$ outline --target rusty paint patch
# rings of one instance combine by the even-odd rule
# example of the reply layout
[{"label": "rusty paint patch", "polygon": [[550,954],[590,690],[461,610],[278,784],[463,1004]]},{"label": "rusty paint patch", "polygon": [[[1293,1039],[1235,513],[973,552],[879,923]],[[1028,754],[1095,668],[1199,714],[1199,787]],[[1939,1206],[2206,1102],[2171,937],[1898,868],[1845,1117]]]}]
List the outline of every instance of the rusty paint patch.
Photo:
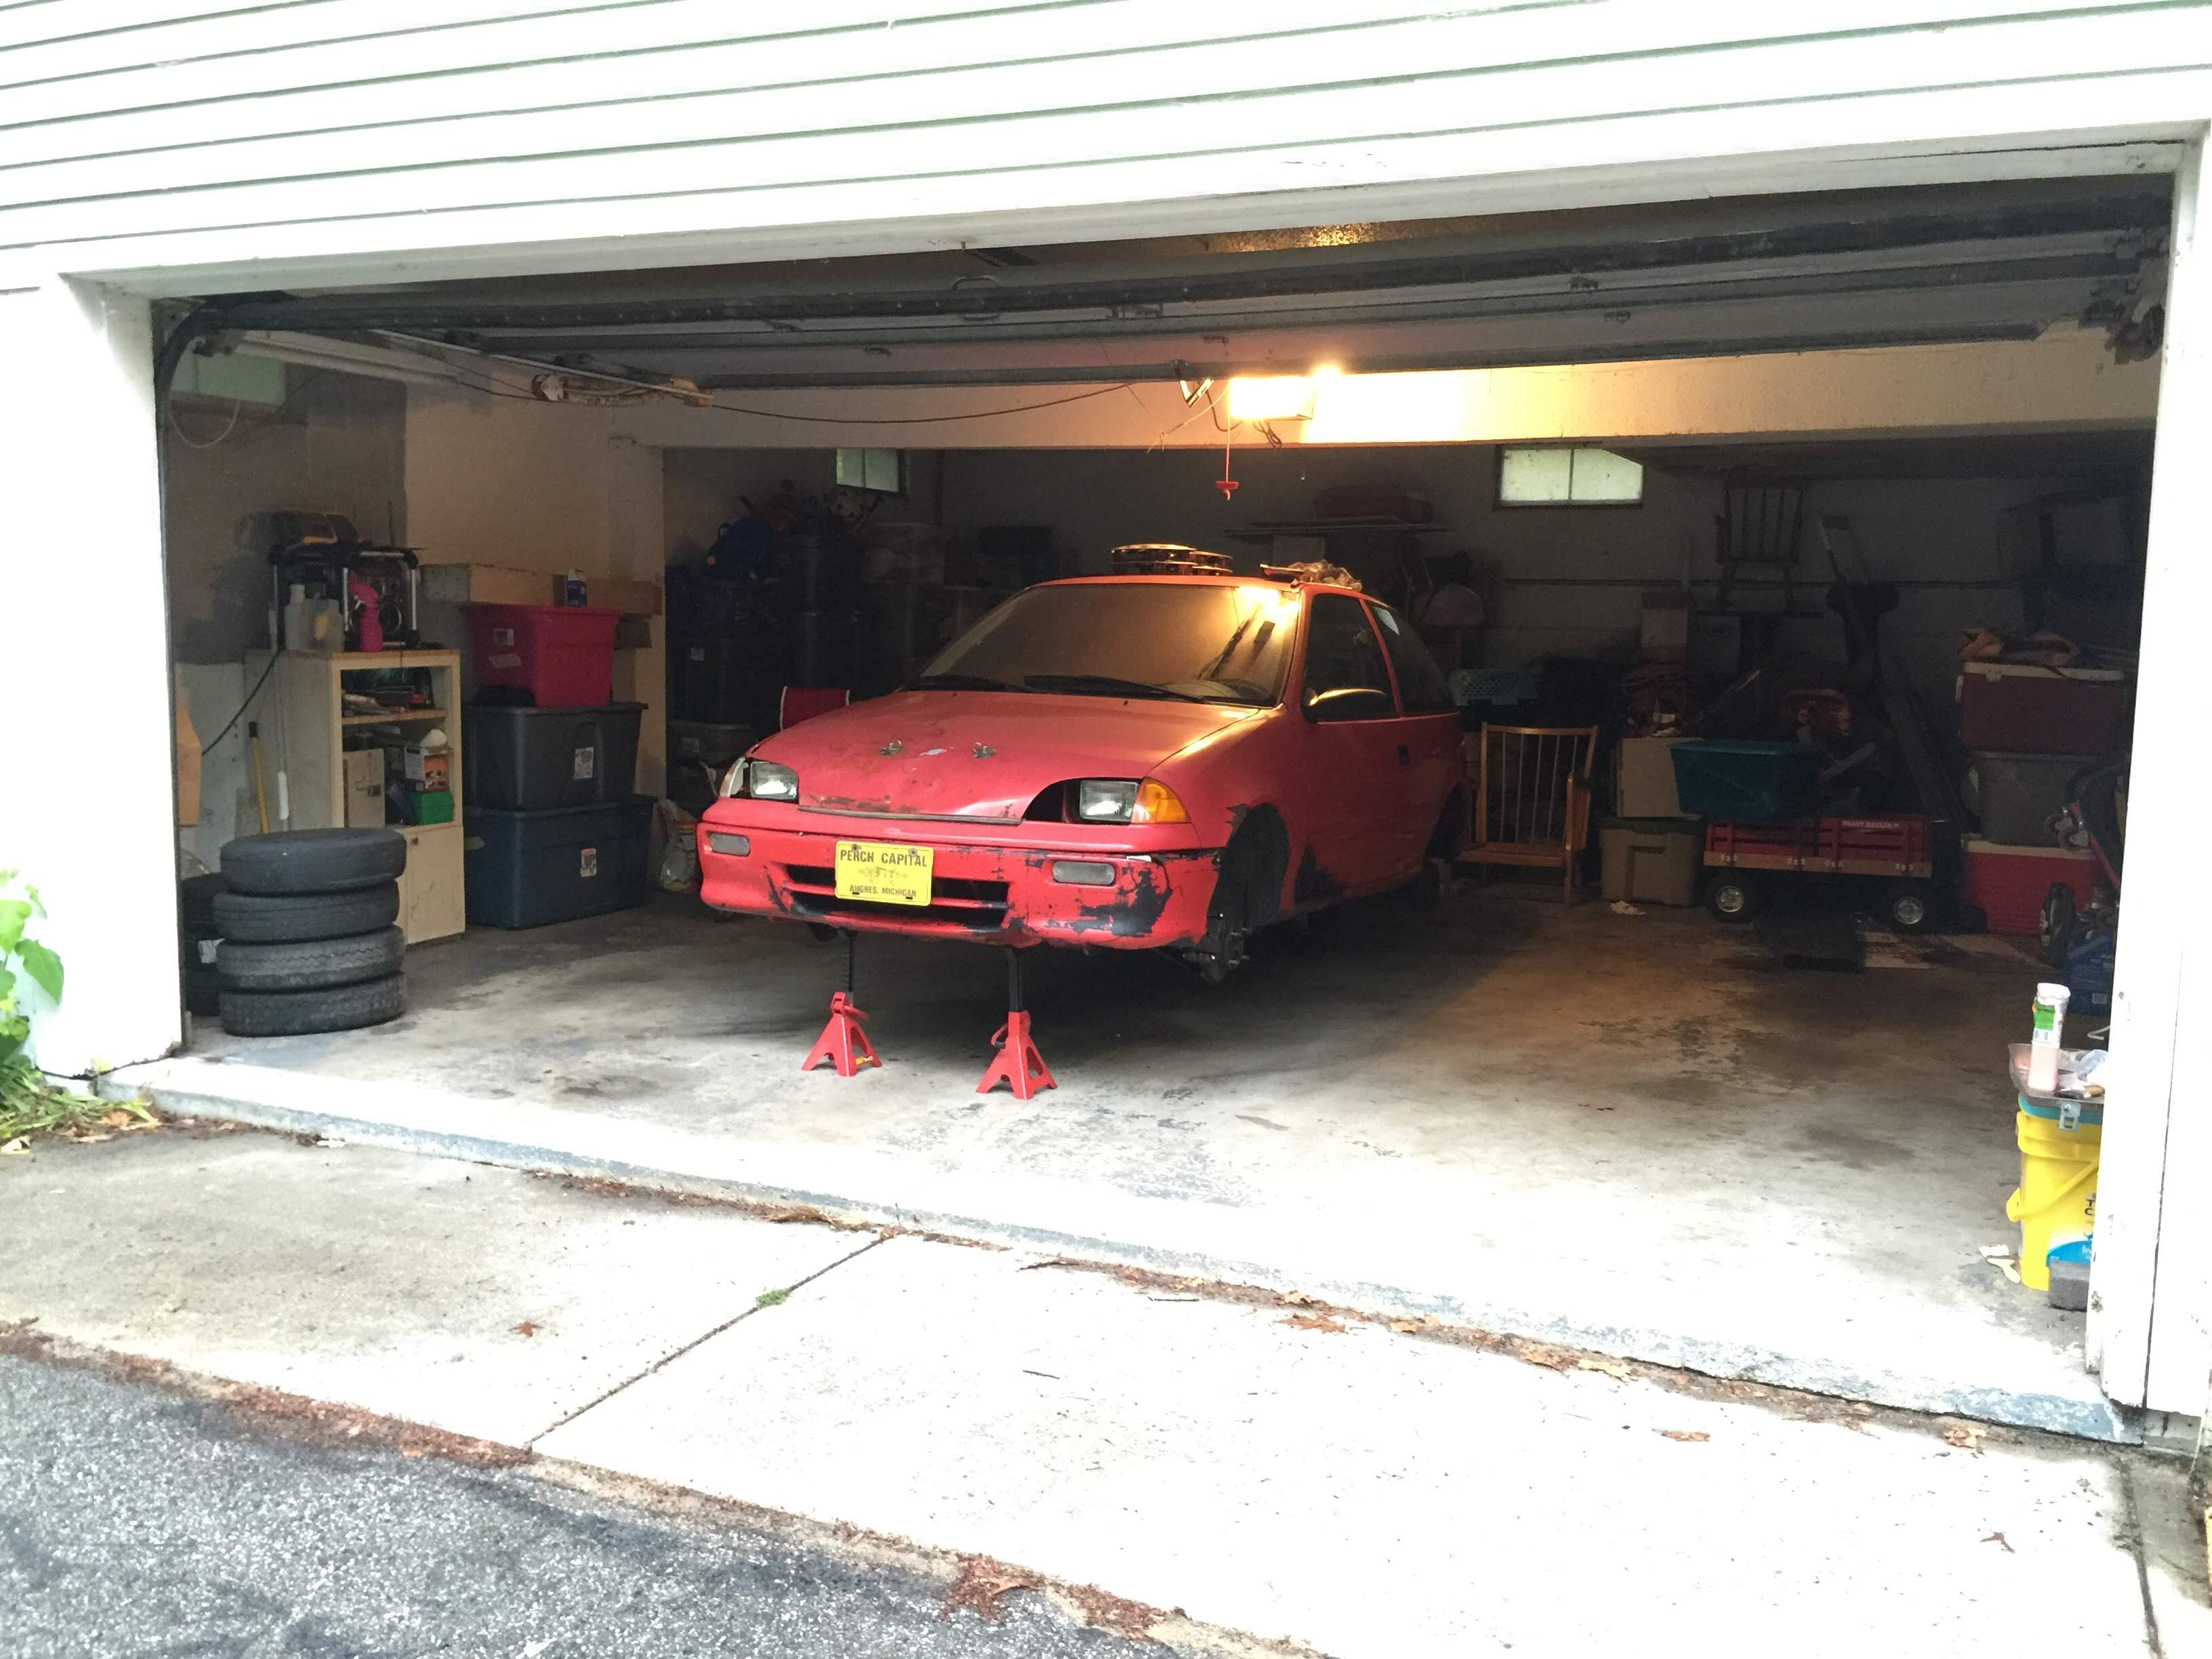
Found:
[{"label": "rusty paint patch", "polygon": [[1320,866],[1311,844],[1308,842],[1301,857],[1293,891],[1296,901],[1304,903],[1331,900],[1341,896],[1343,890],[1340,882]]},{"label": "rusty paint patch", "polygon": [[997,751],[992,745],[979,742],[975,744],[972,750],[973,758],[980,760],[990,758],[996,755]]}]

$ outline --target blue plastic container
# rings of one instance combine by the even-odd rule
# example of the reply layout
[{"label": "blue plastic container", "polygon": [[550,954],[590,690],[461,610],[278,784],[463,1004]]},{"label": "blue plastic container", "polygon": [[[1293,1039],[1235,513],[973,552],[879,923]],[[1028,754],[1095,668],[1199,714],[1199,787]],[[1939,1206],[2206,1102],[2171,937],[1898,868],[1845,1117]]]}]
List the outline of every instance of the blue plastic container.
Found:
[{"label": "blue plastic container", "polygon": [[1680,811],[1698,817],[1735,819],[1769,819],[1808,816],[1817,811],[1822,756],[1810,745],[1725,739],[1693,739],[1675,743],[1671,752]]},{"label": "blue plastic container", "polygon": [[466,918],[471,925],[528,928],[641,906],[647,894],[648,838],[654,805],[651,798],[638,796],[610,803],[526,812],[466,807],[463,864]]}]

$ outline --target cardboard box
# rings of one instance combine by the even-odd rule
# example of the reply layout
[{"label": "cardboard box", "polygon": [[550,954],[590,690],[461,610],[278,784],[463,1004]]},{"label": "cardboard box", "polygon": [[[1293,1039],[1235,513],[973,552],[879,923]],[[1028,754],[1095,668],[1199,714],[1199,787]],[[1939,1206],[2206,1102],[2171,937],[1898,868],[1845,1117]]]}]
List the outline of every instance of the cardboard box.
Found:
[{"label": "cardboard box", "polygon": [[[482,563],[434,563],[422,566],[423,595],[428,601],[454,604],[556,605],[562,602],[566,573],[536,572]],[[662,613],[662,590],[658,583],[586,573],[586,603],[592,607],[613,609],[629,616],[651,617]]]},{"label": "cardboard box", "polygon": [[404,775],[410,787],[418,791],[443,791],[450,788],[451,750],[427,750],[410,745],[402,751]]},{"label": "cardboard box", "polygon": [[383,827],[386,821],[385,801],[386,757],[384,749],[374,747],[343,752],[343,758],[345,828]]},{"label": "cardboard box", "polygon": [[190,828],[198,825],[201,811],[203,747],[191,717],[188,695],[180,683],[174,690],[176,769],[179,827]]}]

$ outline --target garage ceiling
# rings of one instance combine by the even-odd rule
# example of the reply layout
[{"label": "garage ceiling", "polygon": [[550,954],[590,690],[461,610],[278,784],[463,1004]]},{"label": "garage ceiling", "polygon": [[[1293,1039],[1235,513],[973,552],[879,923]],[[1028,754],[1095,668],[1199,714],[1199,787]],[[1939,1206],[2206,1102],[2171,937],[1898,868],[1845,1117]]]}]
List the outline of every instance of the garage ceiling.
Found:
[{"label": "garage ceiling", "polygon": [[391,345],[381,331],[566,365],[683,377],[711,389],[1161,380],[1306,369],[1321,362],[1361,373],[1579,362],[2036,337],[2056,324],[2112,326],[2160,293],[2170,204],[2161,181],[2133,178],[1735,200],[1492,219],[1318,227],[1298,232],[628,273],[563,279],[507,279],[338,293],[216,297],[204,315],[227,328],[313,332]]}]

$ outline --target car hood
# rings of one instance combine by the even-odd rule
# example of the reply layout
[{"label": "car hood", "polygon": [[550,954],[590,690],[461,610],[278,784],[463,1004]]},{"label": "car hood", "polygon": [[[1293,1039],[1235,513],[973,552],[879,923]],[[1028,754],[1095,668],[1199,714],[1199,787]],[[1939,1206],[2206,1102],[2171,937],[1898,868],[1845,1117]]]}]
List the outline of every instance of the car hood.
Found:
[{"label": "car hood", "polygon": [[1086,777],[1140,778],[1164,758],[1262,712],[1253,708],[1176,701],[1001,692],[913,691],[866,702],[810,720],[760,743],[753,754],[791,767],[798,773],[801,806],[829,810],[987,819],[1019,818],[1039,793],[1056,782]]}]

